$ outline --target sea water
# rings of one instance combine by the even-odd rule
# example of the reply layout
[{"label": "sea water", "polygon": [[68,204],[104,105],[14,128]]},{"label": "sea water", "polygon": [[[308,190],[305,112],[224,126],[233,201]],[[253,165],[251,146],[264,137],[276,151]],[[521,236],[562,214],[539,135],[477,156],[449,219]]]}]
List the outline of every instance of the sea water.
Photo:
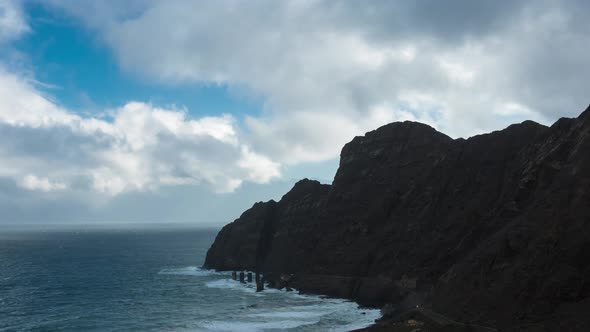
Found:
[{"label": "sea water", "polygon": [[347,331],[369,325],[379,316],[379,311],[359,308],[355,303],[339,299],[330,299],[271,289],[256,294],[253,284],[244,284],[231,280],[230,273],[199,269],[217,231],[190,228],[164,229],[92,229],[0,231],[0,331],[280,331]]}]

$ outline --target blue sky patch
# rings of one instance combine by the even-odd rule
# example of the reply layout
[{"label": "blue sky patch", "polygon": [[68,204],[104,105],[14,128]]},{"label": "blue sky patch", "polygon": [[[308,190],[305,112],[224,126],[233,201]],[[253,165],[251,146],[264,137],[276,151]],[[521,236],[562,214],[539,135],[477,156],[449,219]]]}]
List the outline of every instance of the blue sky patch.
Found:
[{"label": "blue sky patch", "polygon": [[75,19],[36,3],[27,3],[26,10],[32,31],[16,42],[14,46],[20,52],[25,55],[35,74],[35,79],[42,83],[42,87],[59,103],[68,109],[83,114],[101,112],[105,109],[119,107],[132,100],[151,103],[158,106],[167,106],[186,107],[193,118],[223,114],[231,114],[239,119],[246,115],[257,115],[262,107],[262,99],[242,92],[237,88],[211,83],[186,83],[180,84],[164,83],[122,71],[110,49],[90,30],[80,25]]}]

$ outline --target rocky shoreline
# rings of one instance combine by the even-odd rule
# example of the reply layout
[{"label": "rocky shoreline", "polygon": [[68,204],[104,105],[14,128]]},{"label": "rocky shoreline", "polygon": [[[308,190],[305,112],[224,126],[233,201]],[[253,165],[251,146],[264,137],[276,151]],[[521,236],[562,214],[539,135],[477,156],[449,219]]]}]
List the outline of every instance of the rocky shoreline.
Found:
[{"label": "rocky shoreline", "polygon": [[331,186],[305,179],[300,181],[279,201],[259,202],[221,230],[208,252],[204,267],[220,270],[252,270],[268,275],[293,274],[292,287],[304,292],[350,299],[366,306],[392,308],[370,331],[491,330],[514,331],[590,331],[590,222],[590,107],[577,118],[562,118],[550,127],[527,121],[492,133],[464,139],[452,139],[426,125],[414,122],[392,123],[354,139],[342,149],[339,168]]}]

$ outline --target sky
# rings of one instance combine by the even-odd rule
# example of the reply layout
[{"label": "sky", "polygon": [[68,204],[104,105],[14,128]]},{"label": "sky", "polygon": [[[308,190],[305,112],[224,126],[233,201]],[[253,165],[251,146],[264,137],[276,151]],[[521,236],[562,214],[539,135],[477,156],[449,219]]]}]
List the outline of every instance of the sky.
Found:
[{"label": "sky", "polygon": [[452,137],[467,137],[495,130],[529,119],[548,125],[561,117],[575,117],[590,103],[589,65],[590,26],[588,1],[517,0],[513,1],[471,0],[330,1],[314,0],[278,1],[88,0],[0,0],[0,224],[53,223],[169,223],[222,224],[232,220],[256,201],[278,199],[301,177],[331,183],[342,146],[354,137],[394,121],[421,121]]}]

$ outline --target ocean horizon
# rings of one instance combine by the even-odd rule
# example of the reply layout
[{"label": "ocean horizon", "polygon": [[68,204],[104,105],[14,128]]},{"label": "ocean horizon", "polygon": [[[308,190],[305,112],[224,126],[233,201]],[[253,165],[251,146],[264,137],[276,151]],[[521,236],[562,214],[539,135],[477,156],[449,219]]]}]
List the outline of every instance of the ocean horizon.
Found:
[{"label": "ocean horizon", "polygon": [[380,315],[379,310],[360,308],[356,303],[344,300],[271,289],[256,294],[254,284],[242,284],[231,279],[231,273],[206,270],[200,267],[218,229],[179,224],[169,227],[153,224],[149,227],[133,224],[113,227],[88,225],[65,225],[61,227],[15,227],[0,234],[0,331],[318,331],[347,331],[369,325]]}]

